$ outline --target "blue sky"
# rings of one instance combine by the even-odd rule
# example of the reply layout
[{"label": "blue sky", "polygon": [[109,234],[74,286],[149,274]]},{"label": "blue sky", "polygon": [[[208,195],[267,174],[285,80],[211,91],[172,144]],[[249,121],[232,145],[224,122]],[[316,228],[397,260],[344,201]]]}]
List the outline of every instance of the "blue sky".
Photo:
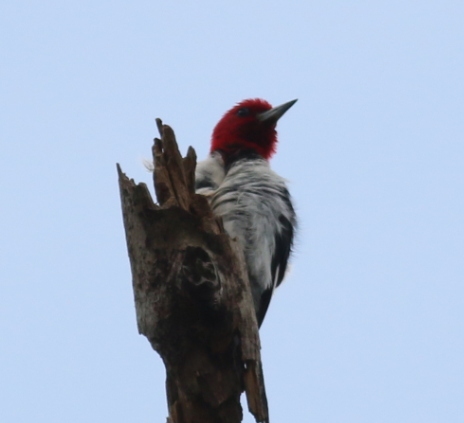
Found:
[{"label": "blue sky", "polygon": [[0,131],[0,193],[2,200],[0,229],[0,416],[3,423],[147,422],[164,421],[167,414],[164,387],[164,367],[145,339],[137,334],[129,268],[121,216],[115,162],[137,181],[151,181],[139,159],[149,156],[157,116],[174,127],[183,153],[192,144],[200,158],[207,155],[211,131],[224,112],[243,98],[262,97],[276,105],[298,97],[299,101],[279,123],[279,153],[271,160],[274,169],[289,180],[301,224],[291,274],[276,294],[262,329],[263,359],[272,421],[367,423],[464,422],[464,116],[464,3],[456,1],[254,1],[217,2],[19,1],[0,4]]}]

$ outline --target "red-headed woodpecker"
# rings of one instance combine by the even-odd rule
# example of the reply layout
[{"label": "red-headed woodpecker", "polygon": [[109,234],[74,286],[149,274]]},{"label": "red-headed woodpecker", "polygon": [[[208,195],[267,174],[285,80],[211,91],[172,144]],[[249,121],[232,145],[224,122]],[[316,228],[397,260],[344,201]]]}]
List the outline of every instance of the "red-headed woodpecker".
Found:
[{"label": "red-headed woodpecker", "polygon": [[262,324],[274,290],[283,281],[292,247],[296,223],[296,218],[289,193],[284,179],[271,170],[269,160],[276,150],[277,139],[276,126],[278,119],[297,101],[294,100],[274,108],[266,101],[259,99],[250,99],[241,102],[226,113],[216,126],[213,132],[210,156],[205,160],[198,163],[196,171],[196,192],[207,196],[214,213],[222,218],[225,229],[230,236],[237,239],[244,252],[258,323]]}]

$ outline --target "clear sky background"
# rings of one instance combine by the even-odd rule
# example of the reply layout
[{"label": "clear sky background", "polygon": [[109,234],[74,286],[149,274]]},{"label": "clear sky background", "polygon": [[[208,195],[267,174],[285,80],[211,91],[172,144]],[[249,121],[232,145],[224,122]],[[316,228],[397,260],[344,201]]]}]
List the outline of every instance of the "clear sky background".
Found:
[{"label": "clear sky background", "polygon": [[137,334],[130,273],[121,214],[115,162],[135,181],[151,181],[139,160],[149,156],[153,137],[157,135],[154,119],[160,117],[175,129],[183,153],[192,144],[201,158],[206,156],[213,127],[225,111],[244,98],[263,97],[275,106],[298,97],[299,101],[278,124],[280,144],[271,166],[289,180],[301,224],[290,276],[275,295],[261,332],[266,383],[272,422],[365,423],[464,422],[464,7],[462,0],[296,1],[67,1],[14,1],[0,4],[0,198],[0,421],[6,423],[89,423],[164,422],[167,415],[162,362],[143,337]]}]

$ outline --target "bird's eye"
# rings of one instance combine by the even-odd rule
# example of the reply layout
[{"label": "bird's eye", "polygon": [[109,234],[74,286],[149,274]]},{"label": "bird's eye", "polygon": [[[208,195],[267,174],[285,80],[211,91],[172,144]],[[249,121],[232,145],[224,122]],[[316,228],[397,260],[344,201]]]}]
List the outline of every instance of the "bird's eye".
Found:
[{"label": "bird's eye", "polygon": [[250,112],[249,108],[245,107],[241,107],[243,108],[238,109],[237,114],[240,117],[244,117],[248,116]]}]

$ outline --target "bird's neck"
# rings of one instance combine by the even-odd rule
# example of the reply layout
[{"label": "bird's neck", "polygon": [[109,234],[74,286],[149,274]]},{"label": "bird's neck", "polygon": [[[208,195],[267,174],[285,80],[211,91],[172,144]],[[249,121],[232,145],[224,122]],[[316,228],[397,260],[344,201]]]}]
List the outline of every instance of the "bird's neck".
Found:
[{"label": "bird's neck", "polygon": [[242,160],[267,160],[253,147],[241,146],[240,148],[228,149],[219,149],[214,151],[220,153],[223,160],[226,168],[230,168],[235,162]]}]

